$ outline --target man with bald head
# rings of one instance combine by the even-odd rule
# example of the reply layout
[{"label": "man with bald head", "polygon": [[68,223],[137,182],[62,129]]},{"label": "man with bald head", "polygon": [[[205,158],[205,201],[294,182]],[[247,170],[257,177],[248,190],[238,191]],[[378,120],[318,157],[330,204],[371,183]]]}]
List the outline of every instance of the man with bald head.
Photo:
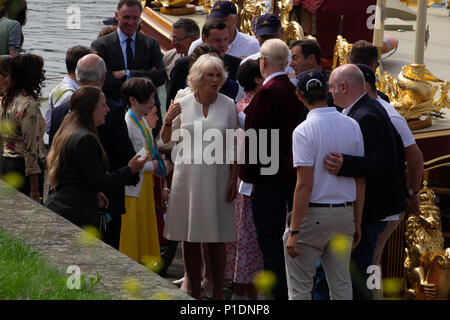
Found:
[{"label": "man with bald head", "polygon": [[[125,109],[122,104],[107,98],[106,101],[110,110],[105,117],[105,123],[97,128],[100,140],[108,158],[109,164],[108,172],[112,172],[122,167],[127,165],[129,161],[135,154],[134,148],[129,138],[127,126],[124,119],[125,113]],[[109,200],[109,206],[105,209],[109,213],[106,225],[106,230],[102,229],[103,237],[103,241],[115,248],[119,249],[121,223],[121,215],[125,213],[125,190],[124,186],[111,186],[102,191]],[[101,89],[105,81],[106,73],[106,67],[102,58],[95,54],[88,54],[78,61],[75,73],[80,86],[93,86]],[[52,113],[52,118],[50,132],[50,143],[68,111],[70,106],[70,101],[54,109]],[[135,179],[134,184],[138,182],[139,176],[135,175]]]},{"label": "man with bald head", "polygon": [[[80,86],[94,86],[100,88],[103,86],[106,74],[106,67],[102,58],[95,54],[87,54],[78,60],[74,74],[75,72],[76,79]],[[51,146],[52,141],[66,114],[68,113],[70,105],[70,99],[56,107],[52,112],[49,133],[49,145]]]},{"label": "man with bald head", "polygon": [[357,270],[352,270],[353,299],[372,299],[372,293],[367,289],[366,279],[368,278],[367,267],[372,265],[373,256],[378,236],[385,229],[386,221],[381,221],[389,216],[401,213],[406,209],[406,200],[407,196],[405,176],[405,157],[402,142],[400,137],[394,128],[385,109],[375,100],[369,97],[366,93],[364,75],[356,65],[348,64],[339,67],[332,72],[329,79],[330,89],[336,105],[344,109],[343,114],[348,115],[359,123],[364,141],[365,157],[358,157],[344,154],[341,169],[337,163],[324,160],[328,173],[351,177],[366,177],[366,189],[361,228],[361,241],[352,254],[352,258]]}]

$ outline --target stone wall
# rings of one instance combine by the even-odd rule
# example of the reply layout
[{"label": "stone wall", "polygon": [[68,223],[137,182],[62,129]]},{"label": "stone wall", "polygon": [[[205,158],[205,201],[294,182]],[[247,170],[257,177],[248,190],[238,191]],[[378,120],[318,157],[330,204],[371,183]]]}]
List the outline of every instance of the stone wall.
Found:
[{"label": "stone wall", "polygon": [[125,279],[134,277],[139,283],[141,288],[140,295],[141,299],[156,299],[160,298],[180,300],[193,299],[176,286],[135,261],[99,240],[95,239],[90,245],[84,244],[79,240],[83,230],[79,228],[50,210],[38,204],[26,196],[10,187],[0,180],[0,227],[16,239],[21,238],[36,251],[45,257],[51,265],[55,267],[65,274],[68,266],[73,265],[80,266],[81,274],[95,279],[98,272],[101,276],[100,283],[96,286],[105,288],[116,299],[126,299],[131,298],[123,287]]}]

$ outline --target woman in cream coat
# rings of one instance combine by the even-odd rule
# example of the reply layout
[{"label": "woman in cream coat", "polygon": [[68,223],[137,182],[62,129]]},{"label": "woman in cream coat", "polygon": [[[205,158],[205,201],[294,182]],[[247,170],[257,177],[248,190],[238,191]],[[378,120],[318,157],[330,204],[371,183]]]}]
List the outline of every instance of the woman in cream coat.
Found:
[{"label": "woman in cream coat", "polygon": [[[233,201],[236,196],[237,173],[235,164],[228,163],[220,156],[220,161],[210,163],[209,159],[203,159],[202,155],[208,151],[209,141],[198,140],[197,129],[219,133],[224,143],[227,129],[237,129],[237,121],[234,101],[224,95],[220,94],[219,90],[227,78],[223,63],[219,58],[203,54],[192,66],[187,80],[191,93],[171,104],[165,116],[161,137],[164,144],[172,140],[180,140],[172,154],[172,159],[175,164],[164,235],[166,239],[183,242],[183,249],[185,269],[191,285],[189,291],[190,295],[197,299],[201,298],[201,289],[200,280],[201,258],[200,243],[206,244],[211,261],[213,284],[213,299],[223,299],[223,282],[225,270],[225,242],[236,241],[235,211]],[[223,148],[222,157],[234,147],[218,143],[218,148]],[[199,154],[201,162],[197,161]],[[218,149],[217,154],[221,153]]]}]

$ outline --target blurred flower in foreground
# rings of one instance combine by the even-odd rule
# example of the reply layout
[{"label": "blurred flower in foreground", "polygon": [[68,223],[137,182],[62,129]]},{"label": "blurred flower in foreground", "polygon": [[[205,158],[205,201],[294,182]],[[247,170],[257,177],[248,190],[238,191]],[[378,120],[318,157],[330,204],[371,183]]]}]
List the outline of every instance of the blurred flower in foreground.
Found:
[{"label": "blurred flower in foreground", "polygon": [[95,239],[101,239],[101,233],[99,229],[92,226],[85,226],[84,228],[83,226],[83,231],[80,235],[80,243],[83,245],[88,246],[92,246],[96,245],[96,243]]},{"label": "blurred flower in foreground", "polygon": [[387,279],[383,279],[383,291],[384,295],[391,297],[400,297],[401,292],[403,287],[402,280],[398,278],[385,278]]},{"label": "blurred flower in foreground", "polygon": [[131,300],[137,300],[141,299],[141,286],[139,281],[135,278],[129,277],[130,278],[125,278],[123,282],[123,288],[126,292]]},{"label": "blurred flower in foreground", "polygon": [[268,299],[272,298],[271,297],[271,291],[275,285],[277,281],[275,273],[271,271],[264,270],[259,272],[254,275],[253,280],[255,288],[258,292],[263,294]]},{"label": "blurred flower in foreground", "polygon": [[148,268],[154,272],[157,273],[162,269],[164,261],[159,257],[152,256],[148,255],[145,255],[142,260],[142,263]]},{"label": "blurred flower in foreground", "polygon": [[9,136],[12,135],[15,131],[15,127],[13,122],[9,120],[4,120],[0,121],[0,133],[5,136]]},{"label": "blurred flower in foreground", "polygon": [[330,241],[329,244],[330,248],[334,255],[337,260],[344,260],[344,262],[346,257],[348,257],[346,253],[350,252],[352,243],[348,236],[344,234],[340,233],[336,233]]},{"label": "blurred flower in foreground", "polygon": [[3,180],[8,184],[13,187],[17,189],[20,189],[23,185],[25,181],[21,174],[20,174],[16,172],[10,172],[2,176],[2,180]]},{"label": "blurred flower in foreground", "polygon": [[156,293],[152,295],[151,299],[154,300],[173,300],[173,298],[171,294],[167,292],[161,291],[160,292],[156,292]]},{"label": "blurred flower in foreground", "polygon": [[336,233],[330,241],[330,247],[332,251],[333,251],[335,255],[341,255],[346,252],[351,244],[351,243],[348,236],[340,233]]}]

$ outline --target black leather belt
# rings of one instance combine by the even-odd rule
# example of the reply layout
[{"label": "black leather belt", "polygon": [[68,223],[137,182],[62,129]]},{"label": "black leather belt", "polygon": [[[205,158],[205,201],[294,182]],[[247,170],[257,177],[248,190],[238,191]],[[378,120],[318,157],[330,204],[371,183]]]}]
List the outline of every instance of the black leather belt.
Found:
[{"label": "black leather belt", "polygon": [[354,204],[351,202],[348,202],[344,203],[333,204],[319,203],[309,203],[309,207],[329,207],[327,208],[341,207],[350,206],[350,207]]}]

